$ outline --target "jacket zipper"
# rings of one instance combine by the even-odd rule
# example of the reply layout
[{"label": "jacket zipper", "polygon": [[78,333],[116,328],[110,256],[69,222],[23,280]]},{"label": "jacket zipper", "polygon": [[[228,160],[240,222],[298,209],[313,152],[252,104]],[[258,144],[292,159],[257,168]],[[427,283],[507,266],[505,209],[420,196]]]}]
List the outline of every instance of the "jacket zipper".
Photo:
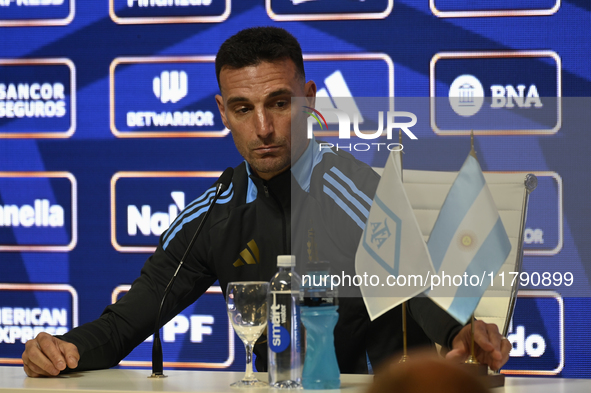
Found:
[{"label": "jacket zipper", "polygon": [[289,250],[287,250],[287,236],[286,223],[285,210],[284,210],[282,205],[278,198],[272,193],[270,193],[268,188],[266,184],[263,184],[263,188],[266,196],[267,198],[271,196],[274,201],[279,208],[281,212],[282,221],[283,245],[283,249],[284,255],[289,255]]}]

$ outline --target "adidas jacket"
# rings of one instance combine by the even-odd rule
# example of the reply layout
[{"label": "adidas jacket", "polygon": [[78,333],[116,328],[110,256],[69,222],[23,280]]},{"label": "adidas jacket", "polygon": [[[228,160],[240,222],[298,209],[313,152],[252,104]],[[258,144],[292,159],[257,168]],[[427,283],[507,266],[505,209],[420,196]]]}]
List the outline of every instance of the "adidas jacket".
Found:
[{"label": "adidas jacket", "polygon": [[[276,256],[294,254],[299,268],[310,258],[332,261],[332,273],[355,276],[354,263],[355,254],[379,179],[373,170],[347,153],[324,149],[320,151],[317,142],[312,140],[304,154],[292,168],[266,182],[251,174],[249,166],[244,162],[235,168],[231,186],[219,199],[176,280],[164,306],[162,322],[167,322],[197,299],[217,280],[224,293],[228,282],[257,280],[268,281],[276,272]],[[73,343],[78,347],[81,357],[77,371],[113,367],[152,333],[158,309],[164,290],[213,198],[213,187],[185,208],[166,232],[162,234],[156,251],[146,262],[128,293],[115,304],[108,306],[99,319],[74,329],[60,338]],[[348,288],[339,295],[339,319],[334,333],[337,358],[342,373],[367,373],[369,359],[373,366],[402,349],[401,309],[397,307],[374,321],[370,321],[358,288]],[[440,344],[448,348],[461,326],[427,298],[415,298],[408,302],[410,315],[407,324],[409,346]],[[257,359],[256,366],[259,371],[266,370],[266,338],[262,336],[254,349]]]}]

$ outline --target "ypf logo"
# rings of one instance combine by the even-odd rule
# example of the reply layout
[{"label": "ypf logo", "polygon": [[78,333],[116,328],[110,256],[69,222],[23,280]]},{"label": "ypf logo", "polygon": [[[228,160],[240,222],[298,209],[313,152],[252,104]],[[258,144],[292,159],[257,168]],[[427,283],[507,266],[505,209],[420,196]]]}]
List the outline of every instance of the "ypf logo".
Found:
[{"label": "ypf logo", "polygon": [[474,76],[465,74],[458,77],[451,84],[449,91],[449,97],[450,105],[457,114],[464,117],[470,117],[477,113],[482,107],[484,100],[484,90],[482,85],[478,79]]},{"label": "ypf logo", "polygon": [[[220,286],[210,286],[197,303],[193,303],[164,325],[162,329],[162,340],[166,343],[167,359],[164,363],[164,367],[174,367],[208,369],[225,369],[235,364],[234,347],[235,334],[230,321],[225,311],[226,307]],[[123,366],[143,366],[147,367],[151,366],[153,336],[149,336],[144,342],[139,344],[125,359],[119,363]],[[120,285],[114,289],[110,296],[113,304],[129,291],[132,285]],[[23,350],[18,353],[19,359]]]},{"label": "ypf logo", "polygon": [[188,77],[185,71],[163,71],[160,76],[153,79],[153,91],[156,97],[163,103],[171,102],[174,103],[178,102],[188,94]]}]

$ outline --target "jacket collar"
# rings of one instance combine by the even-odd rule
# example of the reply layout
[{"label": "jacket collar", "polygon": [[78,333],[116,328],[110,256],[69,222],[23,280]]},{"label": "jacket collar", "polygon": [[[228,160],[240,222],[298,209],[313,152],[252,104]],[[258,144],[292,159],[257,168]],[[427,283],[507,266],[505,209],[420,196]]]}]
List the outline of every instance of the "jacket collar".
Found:
[{"label": "jacket collar", "polygon": [[[315,166],[321,162],[324,154],[335,154],[333,150],[328,148],[320,149],[320,146],[316,139],[312,139],[305,150],[296,163],[292,165],[290,171],[286,171],[271,179],[267,182],[269,186],[274,188],[276,184],[286,186],[289,184],[285,178],[291,172],[299,185],[304,191],[309,192],[312,173]],[[263,181],[254,174],[249,163],[245,161],[246,169],[249,179],[247,193],[247,203],[254,201],[257,196],[257,188],[262,187]]]},{"label": "jacket collar", "polygon": [[324,148],[320,149],[319,143],[313,138],[302,155],[294,165],[292,166],[291,171],[299,185],[304,191],[309,192],[311,178],[313,170],[321,161],[324,154],[335,154],[333,150],[329,148]]}]

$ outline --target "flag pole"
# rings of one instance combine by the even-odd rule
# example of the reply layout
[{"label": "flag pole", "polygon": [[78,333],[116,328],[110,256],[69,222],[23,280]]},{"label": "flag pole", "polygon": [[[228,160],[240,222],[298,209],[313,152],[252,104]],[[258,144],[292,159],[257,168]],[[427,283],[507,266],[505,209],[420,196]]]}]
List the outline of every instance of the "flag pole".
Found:
[{"label": "flag pole", "polygon": [[469,154],[473,157],[478,161],[478,160],[475,149],[474,148],[474,133],[472,129],[470,134],[471,138],[471,147],[470,152]]},{"label": "flag pole", "polygon": [[[401,150],[400,149],[401,154],[399,155],[400,157],[400,174],[401,182],[403,182],[403,156],[404,152]],[[402,129],[399,129],[399,145],[402,146]]]},{"label": "flag pole", "polygon": [[[474,329],[474,324],[475,318],[473,313],[470,319],[471,331],[471,336],[470,355],[465,362],[467,364],[471,364],[475,365],[480,364],[476,358],[475,355]],[[473,157],[478,161],[478,160],[474,146],[474,133],[471,129],[470,138],[470,142],[471,146],[469,155]]]},{"label": "flag pole", "polygon": [[470,349],[471,353],[469,357],[465,362],[467,364],[471,364],[475,365],[480,364],[476,358],[475,353],[474,331],[474,323],[475,319],[473,313],[470,320],[471,326],[471,345]]},{"label": "flag pole", "polygon": [[409,360],[409,358],[407,354],[407,340],[406,319],[406,302],[405,300],[402,304],[402,317],[403,339],[403,354],[400,360],[399,359],[399,363],[403,363]]},{"label": "flag pole", "polygon": [[[493,387],[504,386],[504,375],[498,373],[492,374],[488,374],[489,367],[485,364],[481,364],[477,359],[475,355],[475,341],[474,337],[475,319],[474,313],[473,312],[470,318],[471,332],[470,355],[464,363],[468,367],[469,367],[472,373],[479,376],[487,387],[491,388]],[[471,144],[470,155],[479,161],[474,148],[474,133],[471,129]]]},{"label": "flag pole", "polygon": [[[403,343],[403,354],[398,363],[402,363],[407,362],[409,358],[407,352],[407,333],[406,310],[406,300],[402,304],[402,321]],[[401,150],[400,159],[400,174],[401,182],[403,182],[403,159],[402,152]],[[402,147],[402,131],[400,128],[399,133],[399,143]]]}]

